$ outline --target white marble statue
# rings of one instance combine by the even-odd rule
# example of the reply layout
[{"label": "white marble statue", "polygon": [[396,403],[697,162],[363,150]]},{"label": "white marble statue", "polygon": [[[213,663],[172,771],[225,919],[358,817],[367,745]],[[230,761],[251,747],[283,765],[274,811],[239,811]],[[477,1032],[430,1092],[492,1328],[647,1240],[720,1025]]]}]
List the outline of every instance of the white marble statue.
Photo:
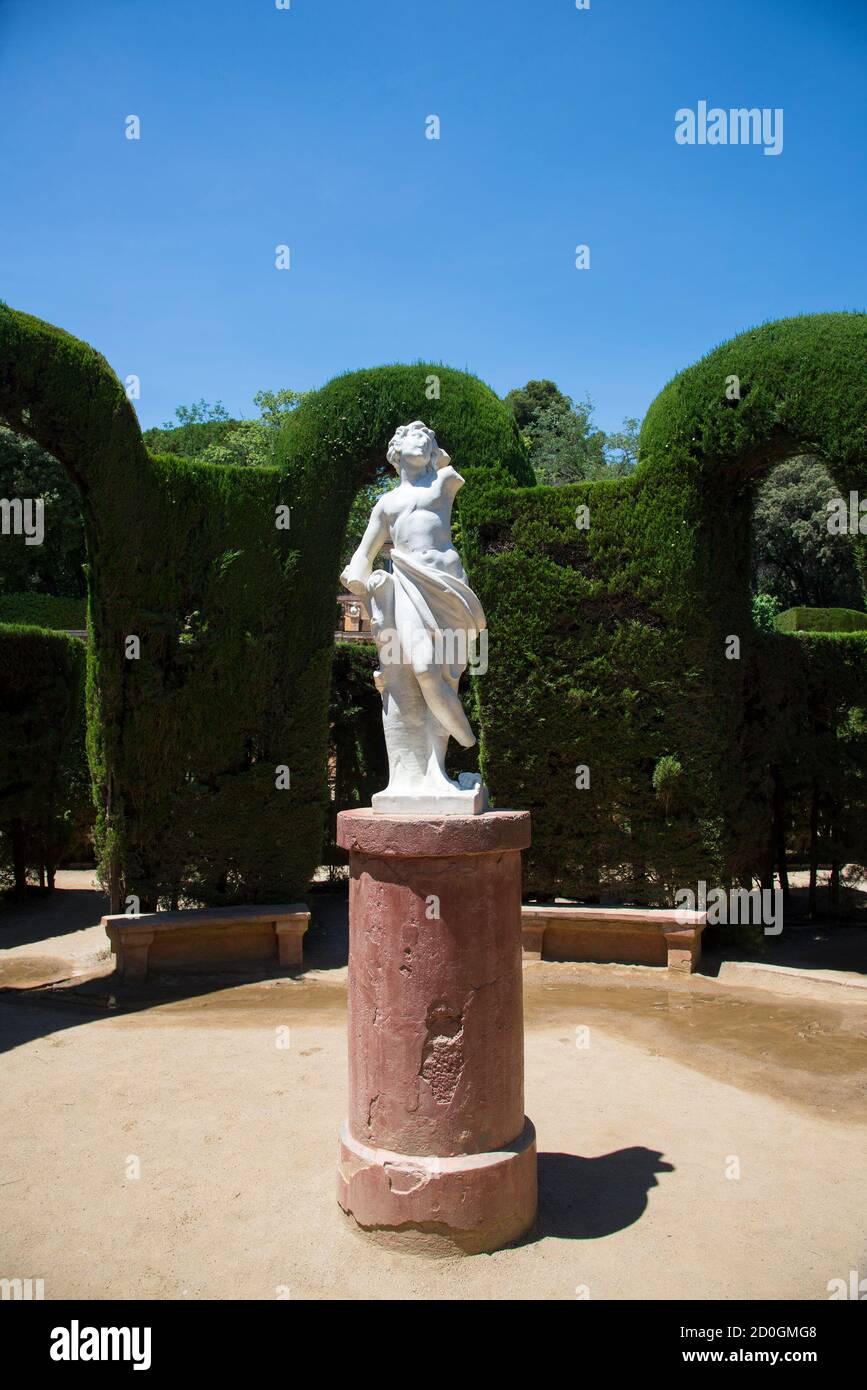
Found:
[{"label": "white marble statue", "polygon": [[[478,773],[462,773],[456,783],[445,774],[445,754],[450,735],[466,748],[477,742],[457,693],[459,679],[468,662],[470,648],[486,625],[481,603],[470,587],[451,537],[451,514],[454,497],[464,481],[437,442],[433,431],[419,420],[400,427],[390,442],[387,457],[400,476],[399,484],[376,501],[361,543],[340,578],[347,588],[367,603],[380,663],[374,678],[383,700],[383,720],[389,765],[389,786],[371,798],[375,812],[438,815],[479,813],[487,808],[486,793]],[[392,541],[391,572],[372,569],[373,561],[386,541]]]}]

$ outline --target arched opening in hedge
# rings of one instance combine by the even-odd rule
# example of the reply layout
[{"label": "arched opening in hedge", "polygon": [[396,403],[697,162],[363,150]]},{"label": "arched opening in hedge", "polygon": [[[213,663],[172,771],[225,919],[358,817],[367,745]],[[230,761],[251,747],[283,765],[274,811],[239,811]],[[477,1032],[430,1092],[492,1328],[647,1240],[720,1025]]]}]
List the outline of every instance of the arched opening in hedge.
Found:
[{"label": "arched opening in hedge", "polygon": [[[630,479],[559,488],[536,487],[513,419],[502,403],[476,378],[432,364],[380,368],[341,376],[304,401],[287,422],[276,468],[216,467],[148,454],[122,387],[96,352],[50,326],[3,308],[0,312],[0,416],[61,459],[83,492],[90,563],[89,743],[100,808],[100,839],[116,902],[132,892],[143,902],[273,900],[302,893],[317,860],[325,809],[327,713],[335,596],[344,526],[354,496],[376,468],[396,424],[424,417],[467,476],[456,516],[463,559],[487,613],[492,639],[490,670],[477,683],[484,773],[498,805],[529,807],[535,815],[525,885],[535,895],[591,896],[608,887],[633,900],[668,901],[675,887],[768,875],[773,866],[773,775],[786,757],[833,766],[844,737],[836,708],[856,709],[867,685],[867,638],[762,634],[752,628],[748,587],[752,490],[774,464],[801,453],[824,459],[842,493],[867,491],[867,315],[833,314],[783,321],[735,338],[673,380],[653,404],[643,427],[640,465]],[[857,729],[846,742],[853,826],[867,780],[867,752]],[[276,767],[290,768],[290,788],[275,790]],[[576,769],[590,767],[589,788],[576,787]],[[289,528],[275,526],[277,508],[288,508]],[[866,537],[853,541],[864,574]],[[140,654],[128,655],[128,637],[140,638]],[[736,659],[726,650],[730,636],[740,638]]]},{"label": "arched opening in hedge", "polygon": [[[820,460],[801,455],[778,464],[767,473],[753,492],[751,583],[758,626],[772,627],[774,615],[815,609],[813,626],[833,631],[834,611],[864,609],[864,596],[849,529],[850,498],[842,498],[827,466]],[[841,612],[836,621],[845,621]],[[844,525],[839,525],[842,510]]]},{"label": "arched opening in hedge", "polygon": [[[810,713],[831,689],[852,707],[859,679],[867,689],[867,641],[855,635],[836,644],[755,632],[750,612],[750,539],[753,490],[770,469],[787,458],[807,453],[825,460],[840,491],[867,494],[867,315],[843,313],[780,321],[735,338],[674,379],[653,402],[641,433],[641,462],[630,480],[523,491],[487,485],[468,500],[463,517],[471,575],[497,637],[498,662],[480,684],[485,772],[499,804],[528,807],[534,814],[533,846],[526,860],[525,887],[532,894],[590,899],[605,889],[626,900],[670,902],[675,888],[767,877],[773,867],[773,766],[784,756],[834,761],[836,745]],[[851,788],[865,786],[867,749],[850,739]],[[852,539],[862,573],[867,575],[867,538]],[[587,765],[590,781],[578,791],[575,771]],[[575,524],[581,508],[590,516],[587,530]],[[862,829],[858,854],[867,859]]]},{"label": "arched opening in hedge", "polygon": [[466,374],[428,363],[344,375],[307,399],[287,422],[276,467],[219,467],[146,452],[132,407],[107,363],[91,348],[52,326],[3,306],[0,310],[0,418],[59,458],[82,493],[89,566],[88,748],[98,807],[98,846],[114,909],[133,893],[143,907],[178,902],[274,901],[303,894],[317,860],[324,818],[328,690],[333,651],[333,614],[341,543],[352,498],[379,465],[393,428],[410,417],[426,417],[456,459],[515,483],[533,481],[511,413],[483,383]]}]

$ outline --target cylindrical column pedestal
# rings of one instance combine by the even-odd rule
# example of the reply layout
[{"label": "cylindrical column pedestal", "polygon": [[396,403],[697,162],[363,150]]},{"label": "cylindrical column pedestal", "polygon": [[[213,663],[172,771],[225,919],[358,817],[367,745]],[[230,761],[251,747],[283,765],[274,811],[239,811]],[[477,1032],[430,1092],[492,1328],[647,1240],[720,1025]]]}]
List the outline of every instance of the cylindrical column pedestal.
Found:
[{"label": "cylindrical column pedestal", "polygon": [[350,855],[349,1060],[349,1113],[340,1135],[337,1200],[356,1225],[382,1242],[430,1253],[476,1253],[500,1248],[519,1237],[534,1223],[537,1201],[535,1131],[524,1113],[520,854],[530,840],[530,813],[501,811],[472,816],[425,818],[360,810],[338,815],[338,842]]}]

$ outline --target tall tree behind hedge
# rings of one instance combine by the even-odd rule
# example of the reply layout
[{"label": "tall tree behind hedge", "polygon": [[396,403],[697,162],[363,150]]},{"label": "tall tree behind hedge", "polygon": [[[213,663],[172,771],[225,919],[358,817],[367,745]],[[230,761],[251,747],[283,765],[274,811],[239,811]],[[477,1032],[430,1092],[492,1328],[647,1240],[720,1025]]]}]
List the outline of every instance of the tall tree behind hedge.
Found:
[{"label": "tall tree behind hedge", "polygon": [[79,492],[61,464],[35,442],[0,425],[0,498],[44,499],[45,536],[42,545],[27,545],[24,536],[6,535],[0,537],[0,594],[34,592],[72,598],[83,597],[87,589],[83,567],[85,558],[85,542]]},{"label": "tall tree behind hedge", "polygon": [[503,400],[514,415],[528,446],[531,462],[539,482],[559,486],[608,477],[628,476],[638,461],[639,420],[633,418],[625,418],[621,431],[608,435],[593,423],[594,406],[588,394],[581,402],[575,402],[549,379],[527,381],[526,386],[509,391]]},{"label": "tall tree behind hedge", "polygon": [[773,469],[757,490],[753,519],[752,581],[754,592],[773,595],[781,609],[800,606],[826,608],[862,608],[862,589],[849,536],[829,532],[827,502],[841,493],[825,464],[805,456],[785,461]]}]

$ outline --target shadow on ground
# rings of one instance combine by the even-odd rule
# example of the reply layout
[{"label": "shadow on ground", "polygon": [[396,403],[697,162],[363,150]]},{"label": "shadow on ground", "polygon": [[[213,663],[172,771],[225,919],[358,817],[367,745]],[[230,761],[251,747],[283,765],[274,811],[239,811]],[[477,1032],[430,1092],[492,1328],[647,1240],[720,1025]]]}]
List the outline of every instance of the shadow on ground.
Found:
[{"label": "shadow on ground", "polygon": [[778,936],[765,938],[764,949],[750,951],[711,939],[705,942],[699,969],[702,974],[715,978],[724,961],[758,961],[764,964],[808,970],[867,973],[867,926],[849,921],[839,922],[806,923],[795,921]]},{"label": "shadow on ground", "polygon": [[560,1152],[542,1152],[538,1157],[539,1205],[537,1237],[551,1237],[580,1240],[600,1238],[624,1229],[638,1221],[646,1209],[650,1189],[658,1185],[656,1174],[675,1172],[674,1166],[664,1160],[661,1153],[638,1145],[594,1158],[587,1158]]},{"label": "shadow on ground", "polygon": [[101,890],[81,886],[80,880],[85,878],[84,874],[59,872],[58,885],[53,892],[34,890],[22,901],[6,900],[0,911],[0,949],[9,949],[63,936],[82,930],[98,922],[108,910],[108,900]]}]

